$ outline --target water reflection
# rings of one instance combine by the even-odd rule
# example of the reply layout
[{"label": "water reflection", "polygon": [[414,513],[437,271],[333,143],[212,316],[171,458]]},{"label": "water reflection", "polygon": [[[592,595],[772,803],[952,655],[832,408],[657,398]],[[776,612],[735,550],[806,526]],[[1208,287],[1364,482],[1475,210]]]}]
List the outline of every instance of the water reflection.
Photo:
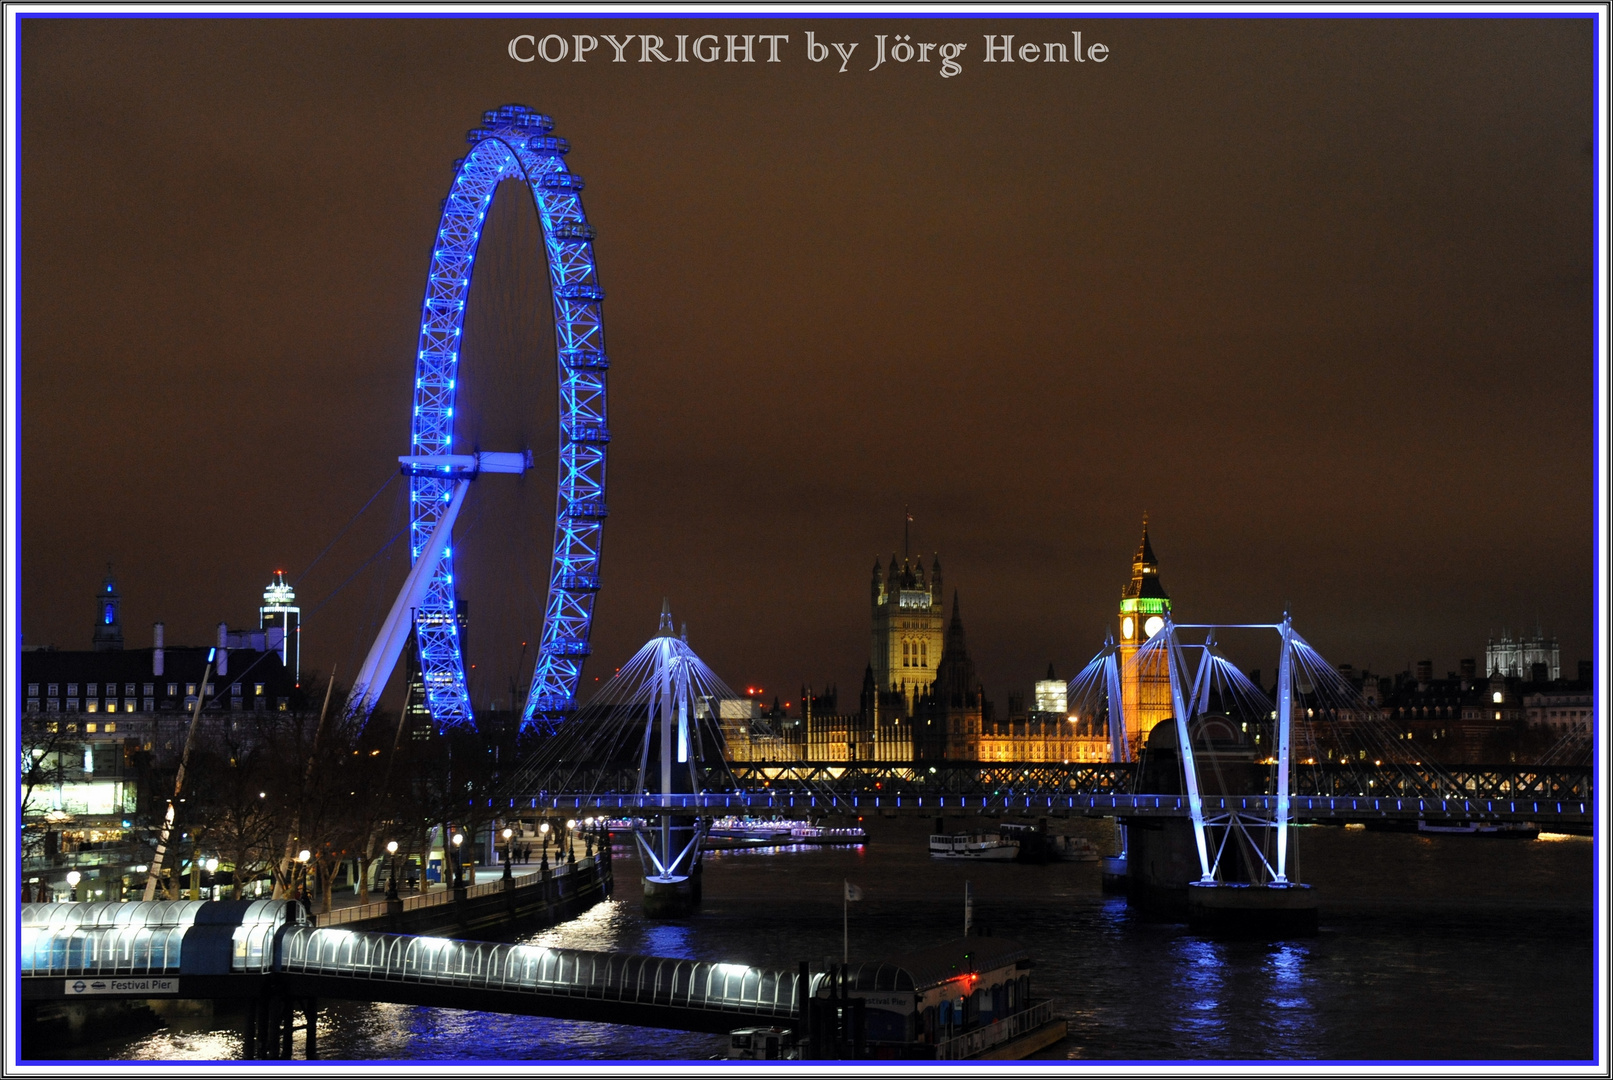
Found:
[{"label": "water reflection", "polygon": [[114,1056],[124,1060],[172,1060],[177,1061],[224,1060],[239,1057],[243,1045],[240,1034],[230,1031],[200,1031],[166,1030],[141,1038]]},{"label": "water reflection", "polygon": [[1225,946],[1219,942],[1197,937],[1183,936],[1172,942],[1171,950],[1175,957],[1178,974],[1178,989],[1181,1011],[1179,1019],[1184,1032],[1196,1041],[1217,1047],[1226,1039],[1226,1018],[1223,1011],[1226,970]]},{"label": "water reflection", "polygon": [[[560,926],[521,935],[523,943],[610,952],[648,953],[790,968],[799,960],[839,963],[842,947],[843,878],[867,885],[867,898],[849,909],[852,959],[887,958],[959,935],[963,880],[973,879],[975,926],[1028,945],[1036,957],[1031,989],[1070,1022],[1071,1037],[1048,1055],[1100,1061],[1239,1059],[1584,1059],[1592,1056],[1593,1004],[1592,845],[1586,841],[1503,844],[1461,838],[1430,844],[1417,836],[1336,829],[1307,833],[1308,874],[1323,887],[1323,932],[1315,938],[1284,942],[1212,940],[1138,916],[1121,897],[1103,895],[1097,864],[960,866],[928,859],[926,822],[855,852],[820,848],[722,853],[708,862],[703,905],[678,924],[644,920],[637,861],[626,848],[616,862],[615,898]],[[722,1054],[725,1037],[409,1006],[322,1002],[321,1049],[327,1059],[506,1060],[696,1060]],[[111,1045],[90,1057],[192,1060],[237,1056],[239,1035],[172,1030]]]},{"label": "water reflection", "polygon": [[1307,1052],[1309,1039],[1315,1021],[1307,993],[1307,964],[1310,954],[1305,946],[1292,943],[1281,943],[1272,948],[1264,968],[1271,978],[1270,992],[1264,1000],[1267,1006],[1265,1019],[1272,1053],[1284,1057],[1302,1056]]}]

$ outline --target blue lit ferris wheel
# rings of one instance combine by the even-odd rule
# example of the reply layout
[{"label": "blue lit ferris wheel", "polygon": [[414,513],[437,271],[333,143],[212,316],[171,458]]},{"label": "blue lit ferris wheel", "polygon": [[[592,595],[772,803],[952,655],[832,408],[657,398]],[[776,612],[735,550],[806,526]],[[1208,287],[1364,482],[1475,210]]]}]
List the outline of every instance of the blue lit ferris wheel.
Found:
[{"label": "blue lit ferris wheel", "polygon": [[399,459],[409,479],[411,573],[355,683],[363,704],[373,705],[394,667],[413,622],[428,707],[438,727],[468,722],[472,712],[458,623],[451,532],[470,483],[484,473],[521,473],[532,466],[531,453],[468,452],[455,442],[455,395],[466,308],[478,247],[496,190],[504,180],[520,180],[529,190],[541,224],[553,299],[557,355],[559,430],[557,496],[552,561],[536,664],[522,714],[523,724],[552,725],[571,709],[589,645],[592,612],[599,585],[601,545],[606,508],[606,355],[599,285],[593,255],[594,228],[588,224],[580,195],[584,181],[565,166],[569,142],[552,134],[553,120],[524,106],[510,105],[483,114],[482,126],[469,131],[470,153],[455,164],[455,176],[440,214],[423,306],[414,381],[410,452]]}]

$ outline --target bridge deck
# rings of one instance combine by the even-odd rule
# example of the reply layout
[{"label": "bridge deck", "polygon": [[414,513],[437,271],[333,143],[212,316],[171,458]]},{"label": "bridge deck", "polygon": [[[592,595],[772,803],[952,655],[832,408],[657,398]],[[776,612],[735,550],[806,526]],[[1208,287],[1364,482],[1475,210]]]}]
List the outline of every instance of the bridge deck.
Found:
[{"label": "bridge deck", "polygon": [[[760,792],[681,795],[584,794],[552,795],[517,804],[562,811],[607,811],[619,816],[639,816],[669,809],[692,812],[892,812],[922,815],[952,811],[1067,812],[1120,817],[1188,817],[1186,796],[1145,794],[854,795],[830,796],[807,792]],[[1290,797],[1290,816],[1297,821],[1359,821],[1449,818],[1480,821],[1580,824],[1592,822],[1594,807],[1590,801],[1477,798],[1434,798],[1341,795]],[[1239,812],[1270,817],[1275,815],[1277,800],[1273,794],[1204,798],[1205,813]]]}]

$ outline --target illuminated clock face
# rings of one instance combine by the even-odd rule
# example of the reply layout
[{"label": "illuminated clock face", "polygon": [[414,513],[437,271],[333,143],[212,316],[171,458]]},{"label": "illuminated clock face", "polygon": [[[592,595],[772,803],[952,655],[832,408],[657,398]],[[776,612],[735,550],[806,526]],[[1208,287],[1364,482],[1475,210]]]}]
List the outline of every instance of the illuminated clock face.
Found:
[{"label": "illuminated clock face", "polygon": [[1125,616],[1122,622],[1122,636],[1126,639],[1130,639],[1134,637],[1135,625],[1134,620],[1129,616]]},{"label": "illuminated clock face", "polygon": [[1155,636],[1164,626],[1164,621],[1161,617],[1156,615],[1148,618],[1144,624],[1144,630],[1148,638]]}]

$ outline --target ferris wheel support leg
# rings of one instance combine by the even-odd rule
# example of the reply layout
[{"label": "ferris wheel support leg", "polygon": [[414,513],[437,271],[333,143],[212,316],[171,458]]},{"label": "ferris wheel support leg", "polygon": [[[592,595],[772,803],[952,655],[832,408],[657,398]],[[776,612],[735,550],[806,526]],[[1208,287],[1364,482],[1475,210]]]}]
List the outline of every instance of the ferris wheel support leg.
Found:
[{"label": "ferris wheel support leg", "polygon": [[354,701],[360,711],[366,712],[374,707],[394,669],[412,628],[413,612],[418,608],[451,536],[454,523],[470,485],[469,479],[457,480],[448,506],[438,521],[424,550],[414,564],[355,680]]}]

